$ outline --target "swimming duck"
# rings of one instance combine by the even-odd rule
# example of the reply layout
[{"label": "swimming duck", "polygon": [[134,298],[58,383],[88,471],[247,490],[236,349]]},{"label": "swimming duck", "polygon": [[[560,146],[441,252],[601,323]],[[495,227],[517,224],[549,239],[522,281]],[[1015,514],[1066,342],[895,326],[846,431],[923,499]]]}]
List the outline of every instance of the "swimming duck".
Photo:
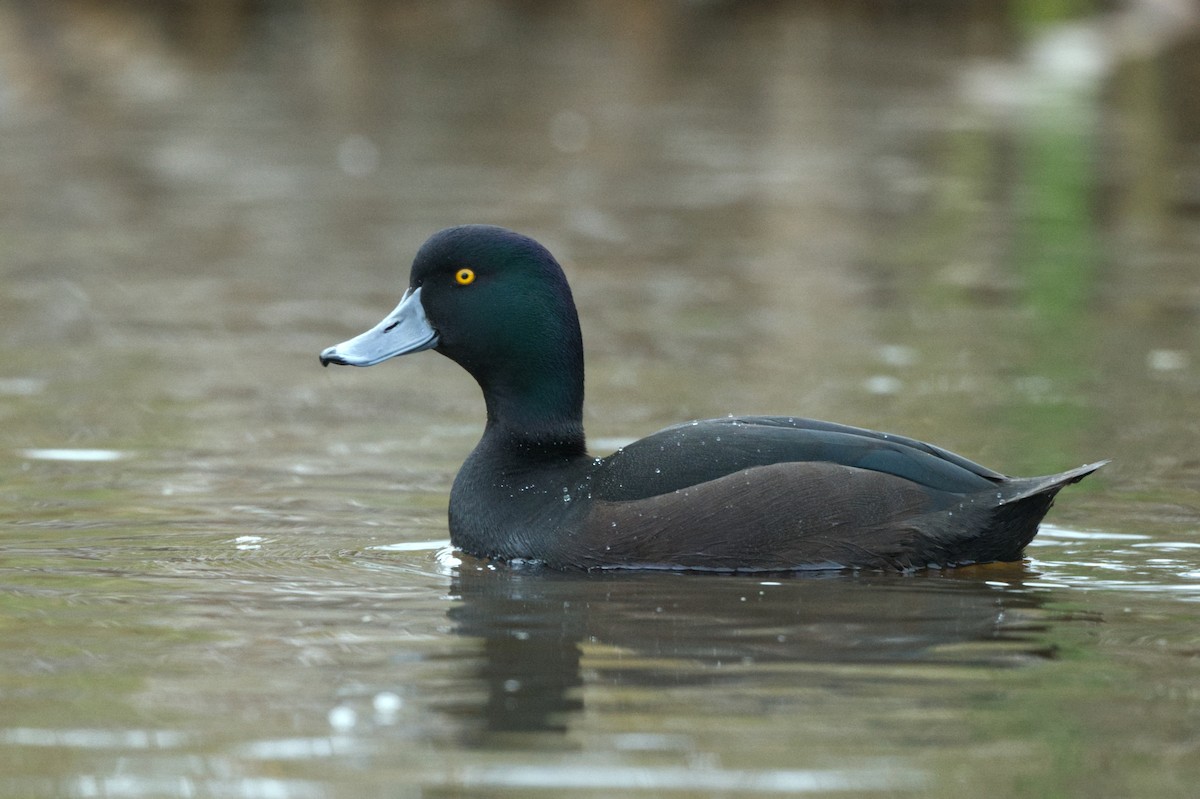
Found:
[{"label": "swimming duck", "polygon": [[467,554],[500,561],[536,562],[560,569],[669,569],[728,572],[771,572],[822,569],[908,570],[1020,559],[1059,490],[1098,469],[1103,461],[1047,477],[1011,478],[930,444],[895,435],[799,417],[747,416],[688,422],[662,430],[600,459],[588,455],[582,421],[584,374],[582,338],[573,296],[561,267],[549,251],[532,238],[495,226],[467,225],[436,232],[416,253],[407,289],[396,308],[373,329],[321,352],[320,363],[370,366],[400,355],[431,349],[456,361],[479,382],[487,408],[483,437],[458,472],[450,494],[449,527],[452,544]]}]

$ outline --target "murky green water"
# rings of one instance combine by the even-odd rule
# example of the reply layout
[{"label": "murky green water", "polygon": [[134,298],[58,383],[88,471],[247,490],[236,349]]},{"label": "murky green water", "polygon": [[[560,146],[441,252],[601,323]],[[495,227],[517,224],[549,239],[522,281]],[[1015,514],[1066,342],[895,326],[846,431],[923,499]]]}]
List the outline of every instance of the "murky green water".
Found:
[{"label": "murky green water", "polygon": [[[1026,9],[873,11],[830,5],[462,3],[162,11],[89,4],[0,5],[0,336],[0,795],[27,797],[773,796],[782,795],[1192,796],[1200,776],[1200,464],[1196,454],[1200,392],[1200,112],[1192,80],[1200,66],[1196,17],[1101,17],[1035,26]],[[924,437],[1013,474],[1047,472],[1110,456],[1109,468],[1063,494],[1024,563],[942,573],[765,579],[652,574],[582,576],[493,568],[450,551],[444,517],[450,479],[482,429],[482,403],[469,377],[432,353],[371,370],[319,369],[318,350],[365,329],[396,303],[414,250],[432,230],[467,220],[503,224],[539,237],[565,262],[580,306],[588,357],[588,427],[597,452],[682,419],[735,412],[804,414]],[[1142,20],[1136,47],[1105,26]]]}]

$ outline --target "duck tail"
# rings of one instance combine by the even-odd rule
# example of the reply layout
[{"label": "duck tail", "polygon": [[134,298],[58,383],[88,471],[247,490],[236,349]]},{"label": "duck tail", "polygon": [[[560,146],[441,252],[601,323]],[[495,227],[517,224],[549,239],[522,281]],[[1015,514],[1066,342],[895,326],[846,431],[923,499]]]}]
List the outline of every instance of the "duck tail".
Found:
[{"label": "duck tail", "polygon": [[1000,561],[1012,561],[1021,559],[1024,549],[1036,535],[1040,523],[1053,504],[1056,495],[1065,486],[1078,482],[1110,461],[1106,460],[1082,466],[1059,474],[1030,478],[1015,478],[1009,484],[1010,490],[993,510],[992,521],[987,539],[999,545],[1003,551],[995,553],[992,559]]},{"label": "duck tail", "polygon": [[1110,460],[1102,460],[1057,474],[1030,478],[1011,478],[1008,485],[1009,489],[1001,502],[1002,506],[1041,496],[1051,499],[1064,487],[1078,482],[1110,462]]}]

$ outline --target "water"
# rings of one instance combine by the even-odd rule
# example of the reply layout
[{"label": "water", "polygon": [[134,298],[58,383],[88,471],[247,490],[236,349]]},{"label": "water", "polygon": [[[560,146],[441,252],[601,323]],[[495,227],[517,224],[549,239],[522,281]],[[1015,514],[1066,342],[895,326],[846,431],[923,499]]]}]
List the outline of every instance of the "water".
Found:
[{"label": "water", "polygon": [[[232,12],[141,12],[91,3],[2,10],[0,326],[0,795],[39,797],[777,796],[788,795],[1191,796],[1200,774],[1200,549],[1195,410],[1200,389],[1197,107],[1177,83],[1196,69],[1194,19],[1149,25],[1152,60],[1096,34],[1112,17],[1026,27],[1015,11],[846,11],[841,6],[532,6],[467,3]],[[587,428],[598,454],[682,419],[740,413],[800,413],[926,438],[1011,473],[1051,472],[1108,456],[1115,462],[1061,496],[1025,562],[925,574],[729,577],[656,574],[565,575],[489,566],[449,549],[444,512],[451,478],[480,433],[483,405],[469,377],[431,352],[369,370],[320,369],[317,352],[372,325],[398,301],[412,252],[433,229],[467,220],[501,223],[538,236],[564,260],[580,306],[588,358]]]}]

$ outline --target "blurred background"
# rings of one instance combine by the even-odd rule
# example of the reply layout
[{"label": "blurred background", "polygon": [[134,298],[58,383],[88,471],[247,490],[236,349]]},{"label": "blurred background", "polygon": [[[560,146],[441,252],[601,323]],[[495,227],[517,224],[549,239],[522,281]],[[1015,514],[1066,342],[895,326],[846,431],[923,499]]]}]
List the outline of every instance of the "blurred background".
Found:
[{"label": "blurred background", "polygon": [[[319,369],[318,352],[375,324],[400,298],[414,251],[436,229],[469,221],[505,225],[538,238],[564,263],[579,305],[588,361],[587,427],[597,454],[682,419],[738,413],[802,414],[924,438],[1010,474],[1047,473],[1107,457],[1114,463],[1062,496],[1025,572],[961,585],[955,600],[980,611],[985,637],[1005,628],[992,608],[1017,603],[1039,654],[1076,653],[1088,678],[1109,683],[1104,705],[1069,678],[1006,677],[1018,704],[979,720],[972,678],[938,671],[908,705],[854,705],[861,676],[825,671],[853,688],[796,728],[735,690],[726,711],[746,727],[670,714],[703,701],[664,692],[663,728],[622,715],[615,659],[581,675],[574,638],[554,684],[589,697],[554,709],[599,738],[575,739],[592,773],[624,758],[597,729],[661,735],[708,730],[680,763],[740,762],[766,737],[817,764],[842,761],[834,740],[960,781],[895,781],[958,797],[982,767],[1002,795],[1101,795],[1122,785],[1186,796],[1197,775],[1194,602],[1200,595],[1200,456],[1200,10],[1193,0],[750,0],[134,1],[0,0],[0,527],[7,558],[0,561],[0,727],[0,788],[13,795],[256,795],[227,780],[257,775],[275,795],[328,795],[378,773],[304,772],[311,749],[270,749],[279,736],[330,733],[423,772],[422,786],[451,784],[430,752],[446,746],[480,769],[492,762],[455,736],[480,691],[500,714],[511,675],[488,660],[483,683],[462,676],[479,652],[447,634],[448,612],[472,647],[496,621],[495,607],[459,608],[467,573],[445,565],[445,506],[451,478],[482,430],[483,406],[475,384],[453,364],[430,353],[369,370]],[[894,645],[893,625],[870,626],[883,604],[928,619],[917,583],[897,582],[828,635],[859,629],[863,652]],[[377,697],[396,696],[434,720],[396,741],[354,726]],[[616,618],[586,651],[593,666],[607,643],[643,652],[633,624]],[[718,612],[684,591],[675,608],[705,630]],[[513,592],[553,591],[547,614],[571,604],[576,586],[534,582]],[[943,737],[911,733],[940,690]],[[788,689],[762,689],[782,709],[805,676],[789,675]],[[657,685],[675,685],[674,661],[652,662]],[[1016,778],[1032,756],[1037,779]],[[727,633],[751,624],[730,614]]]},{"label": "blurred background", "polygon": [[[1200,223],[1200,45],[1195,5],[1181,0],[1102,2],[453,2],[10,2],[0,5],[0,182],[0,306],[7,357],[3,412],[11,446],[81,443],[119,447],[146,430],[145,410],[205,416],[204,409],[178,405],[234,394],[304,412],[356,378],[311,371],[313,352],[374,322],[402,291],[412,253],[432,231],[461,222],[501,223],[540,238],[568,268],[581,308],[589,357],[589,427],[604,437],[642,434],[665,420],[738,412],[804,413],[933,438],[1014,472],[1047,471],[1130,450],[1111,471],[1127,479],[1174,474],[1179,428],[1195,406]],[[431,360],[406,365],[401,384],[435,373],[454,413],[475,418],[474,389]],[[395,395],[394,379],[376,375],[346,391]]]}]

